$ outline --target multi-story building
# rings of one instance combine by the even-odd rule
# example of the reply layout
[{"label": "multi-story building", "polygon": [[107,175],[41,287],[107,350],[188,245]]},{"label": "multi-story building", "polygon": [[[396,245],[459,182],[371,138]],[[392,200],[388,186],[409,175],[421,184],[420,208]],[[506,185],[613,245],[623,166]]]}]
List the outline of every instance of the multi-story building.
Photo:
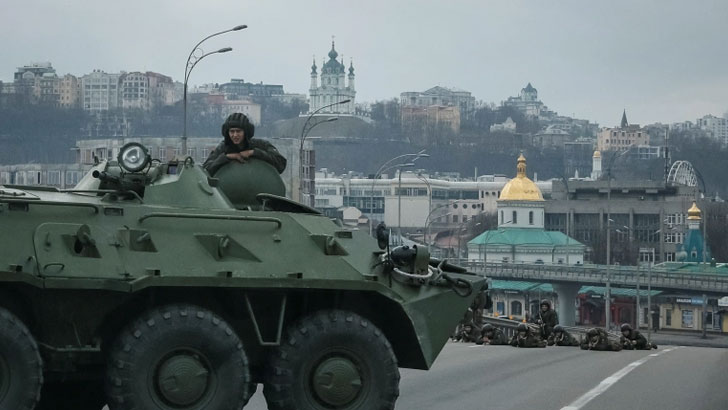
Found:
[{"label": "multi-story building", "polygon": [[654,249],[657,261],[675,261],[677,253],[686,233],[686,212],[698,193],[698,187],[668,184],[663,181],[599,181],[568,180],[565,185],[564,180],[552,180],[552,197],[545,205],[546,218],[545,229],[563,231],[589,247],[587,259],[603,263],[606,258],[606,238],[608,233],[611,237],[611,263],[632,264],[638,260],[644,260],[645,255],[635,253],[637,249]]},{"label": "multi-story building", "polygon": [[60,79],[59,90],[59,106],[65,108],[75,108],[80,107],[81,93],[80,83],[77,77],[70,74],[67,74]]},{"label": "multi-story building", "polygon": [[225,98],[225,95],[219,94],[211,94],[206,97],[207,103],[211,111],[219,114],[221,118],[225,118],[229,115],[237,112],[245,114],[254,125],[260,125],[261,121],[261,105],[248,100],[230,100]]},{"label": "multi-story building", "polygon": [[[355,112],[355,77],[353,63],[352,61],[348,70],[348,85],[346,82],[346,69],[343,61],[337,61],[338,53],[332,40],[332,47],[328,54],[329,60],[322,65],[320,77],[321,83],[318,85],[318,74],[315,59],[311,68],[311,80],[309,92],[310,97],[309,110],[312,113],[321,109],[321,114],[328,114],[332,113],[336,114],[353,115]],[[340,101],[344,101],[349,99],[349,102],[341,104],[335,104]],[[330,107],[323,109],[322,108],[330,104],[334,104]]]},{"label": "multi-story building", "polygon": [[220,85],[219,90],[227,96],[227,98],[234,100],[239,100],[251,97],[268,97],[284,95],[283,85],[256,83],[252,83],[246,82],[242,79],[237,79],[233,78],[227,83]]},{"label": "multi-story building", "polygon": [[563,147],[566,142],[570,142],[572,138],[570,134],[559,126],[551,125],[536,134],[532,138],[532,143],[535,147],[548,148],[556,147],[558,148]]},{"label": "multi-story building", "polygon": [[[403,230],[424,232],[426,224],[433,234],[444,229],[452,229],[473,220],[476,216],[486,213],[494,214],[497,207],[497,200],[502,189],[509,179],[501,175],[483,175],[474,180],[467,180],[403,171],[400,180],[398,172],[391,176],[386,173],[377,179],[360,177],[353,175],[335,176],[323,170],[317,173],[315,203],[316,208],[323,210],[345,207],[356,207],[372,220],[374,225],[381,221],[392,227],[401,226]],[[549,193],[552,186],[549,181],[535,182],[543,192]]]},{"label": "multi-story building", "polygon": [[432,105],[430,106],[408,106],[400,108],[401,122],[401,127],[405,134],[409,136],[411,141],[415,143],[426,143],[435,136],[439,135],[444,131],[448,131],[454,134],[459,133],[461,122],[460,109],[456,106],[450,106]]},{"label": "multi-story building", "polygon": [[91,167],[90,165],[74,164],[17,164],[13,165],[0,165],[0,185],[40,185],[51,186],[63,189],[74,187]]},{"label": "multi-story building", "polygon": [[82,108],[87,111],[98,112],[112,110],[118,108],[120,104],[119,82],[121,74],[112,74],[106,73],[100,70],[95,70],[91,73],[81,77]]},{"label": "multi-story building", "polygon": [[149,78],[144,73],[138,72],[123,73],[119,79],[121,103],[121,107],[125,109],[138,109],[147,110],[151,107],[150,90]]},{"label": "multi-story building", "polygon": [[459,89],[436,86],[422,92],[404,92],[400,94],[400,101],[401,107],[418,107],[441,106],[453,106],[458,107],[459,112],[463,117],[467,117],[476,109],[476,101],[470,92]]},{"label": "multi-story building", "polygon": [[[53,84],[50,84],[52,78],[57,78],[56,72],[50,62],[41,62],[39,63],[32,63],[18,68],[14,75],[14,93],[18,95],[23,102],[35,103],[40,101],[41,95],[48,95],[47,99],[53,99]],[[35,81],[45,76],[46,81]]]},{"label": "multi-story building", "polygon": [[509,97],[506,101],[502,102],[504,106],[512,107],[517,109],[525,115],[529,117],[539,118],[549,110],[538,98],[538,91],[529,83],[520,92],[519,96],[515,97]]},{"label": "multi-story building", "polygon": [[597,140],[597,149],[600,151],[625,151],[629,149],[633,146],[650,145],[650,139],[648,131],[637,124],[629,124],[624,110],[620,126],[612,128],[604,128],[599,132]]},{"label": "multi-story building", "polygon": [[55,73],[44,73],[44,75],[36,76],[34,80],[33,93],[33,101],[46,105],[53,106],[58,106],[60,101],[60,80]]},{"label": "multi-story building", "polygon": [[705,116],[696,120],[696,127],[705,131],[712,137],[724,145],[728,145],[728,119],[714,116],[712,115],[705,115]]}]

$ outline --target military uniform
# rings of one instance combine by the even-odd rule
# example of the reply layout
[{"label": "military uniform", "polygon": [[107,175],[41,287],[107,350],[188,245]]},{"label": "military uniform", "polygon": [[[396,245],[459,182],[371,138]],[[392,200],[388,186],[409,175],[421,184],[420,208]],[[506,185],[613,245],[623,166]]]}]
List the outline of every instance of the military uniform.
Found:
[{"label": "military uniform", "polygon": [[617,341],[610,340],[607,332],[599,328],[592,328],[587,331],[585,339],[581,342],[580,346],[582,350],[614,351],[622,351],[622,345]]},{"label": "military uniform", "polygon": [[[222,133],[224,140],[211,152],[206,160],[203,164],[203,168],[212,176],[223,166],[232,161],[225,155],[233,153],[237,153],[248,150],[253,150],[251,158],[260,159],[274,166],[280,174],[285,170],[287,162],[285,157],[283,157],[273,145],[266,141],[253,139],[255,128],[249,121],[245,115],[238,113],[234,113],[229,116],[222,127]],[[234,144],[229,135],[230,128],[238,128],[244,130],[244,140],[239,144]]]},{"label": "military uniform", "polygon": [[559,325],[556,325],[553,332],[549,337],[546,343],[550,346],[556,345],[557,346],[578,346],[582,343]]},{"label": "military uniform", "polygon": [[507,337],[500,328],[496,328],[489,324],[486,324],[481,333],[480,343],[484,344],[497,345],[506,345],[510,343]]},{"label": "military uniform", "polygon": [[620,338],[620,342],[624,349],[629,350],[650,350],[657,347],[656,345],[649,343],[647,339],[638,331],[632,329],[630,325],[622,325],[622,335]]},{"label": "military uniform", "polygon": [[517,347],[528,348],[541,348],[546,347],[546,343],[537,333],[533,332],[531,328],[525,324],[518,324],[517,333],[513,337],[510,342],[511,346]]},{"label": "military uniform", "polygon": [[542,306],[547,306],[548,309],[545,311],[539,310],[539,312],[534,319],[536,324],[540,326],[541,337],[545,339],[549,338],[551,335],[555,326],[557,326],[559,322],[557,313],[551,308],[551,303],[547,300],[542,300],[539,308],[540,310]]}]

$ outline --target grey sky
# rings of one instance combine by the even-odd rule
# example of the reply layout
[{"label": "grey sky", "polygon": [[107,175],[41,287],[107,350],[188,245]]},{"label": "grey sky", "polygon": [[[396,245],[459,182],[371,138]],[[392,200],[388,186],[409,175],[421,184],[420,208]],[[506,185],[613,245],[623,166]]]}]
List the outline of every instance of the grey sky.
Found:
[{"label": "grey sky", "polygon": [[357,75],[357,101],[371,101],[397,97],[401,91],[424,90],[434,85],[453,86],[471,91],[480,100],[497,103],[516,93],[529,81],[538,89],[540,99],[558,113],[596,120],[603,126],[617,125],[624,107],[633,123],[688,121],[708,113],[722,115],[728,108],[728,0],[488,1],[368,0],[364,1],[320,0],[303,1],[243,0],[3,0],[0,18],[0,80],[11,81],[16,67],[32,61],[51,61],[60,74],[82,75],[96,68],[109,72],[151,70],[182,79],[186,57],[193,45],[207,34],[239,24],[249,24],[249,29],[212,39],[205,49],[233,46],[233,53],[209,57],[196,68],[190,83],[221,82],[234,78],[283,84],[288,92],[307,92],[312,54],[319,64],[330,48],[331,34],[336,36],[337,51],[348,61],[353,57]]}]

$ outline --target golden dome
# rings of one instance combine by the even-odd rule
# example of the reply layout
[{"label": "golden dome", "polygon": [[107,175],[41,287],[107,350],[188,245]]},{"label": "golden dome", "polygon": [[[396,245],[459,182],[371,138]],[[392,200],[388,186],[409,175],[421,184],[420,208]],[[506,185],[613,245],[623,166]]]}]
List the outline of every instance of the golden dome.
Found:
[{"label": "golden dome", "polygon": [[510,180],[502,189],[498,201],[544,201],[541,191],[535,183],[526,176],[526,160],[522,153],[518,158],[517,173],[516,177]]},{"label": "golden dome", "polygon": [[601,158],[601,154],[600,151],[596,150],[595,149],[593,156],[593,158]]},{"label": "golden dome", "polygon": [[692,206],[688,211],[688,220],[701,220],[701,210],[697,207],[696,202],[695,203],[694,201]]}]

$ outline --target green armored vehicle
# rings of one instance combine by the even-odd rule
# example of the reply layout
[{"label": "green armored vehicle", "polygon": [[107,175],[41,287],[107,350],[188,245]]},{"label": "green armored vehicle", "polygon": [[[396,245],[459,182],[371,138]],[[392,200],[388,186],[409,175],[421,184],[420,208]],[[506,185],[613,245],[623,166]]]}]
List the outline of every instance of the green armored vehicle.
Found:
[{"label": "green armored vehicle", "polygon": [[230,410],[243,408],[260,382],[270,409],[392,409],[398,395],[399,367],[428,369],[446,342],[454,325],[485,286],[484,279],[429,257],[424,248],[389,248],[386,228],[379,227],[376,240],[356,230],[347,229],[307,207],[281,197],[283,186],[276,171],[266,163],[254,160],[230,165],[212,178],[191,160],[165,163],[151,161],[144,146],[127,143],[116,161],[98,163],[73,190],[0,185],[0,409],[24,410],[39,409],[97,410],[107,403],[112,410]]}]

